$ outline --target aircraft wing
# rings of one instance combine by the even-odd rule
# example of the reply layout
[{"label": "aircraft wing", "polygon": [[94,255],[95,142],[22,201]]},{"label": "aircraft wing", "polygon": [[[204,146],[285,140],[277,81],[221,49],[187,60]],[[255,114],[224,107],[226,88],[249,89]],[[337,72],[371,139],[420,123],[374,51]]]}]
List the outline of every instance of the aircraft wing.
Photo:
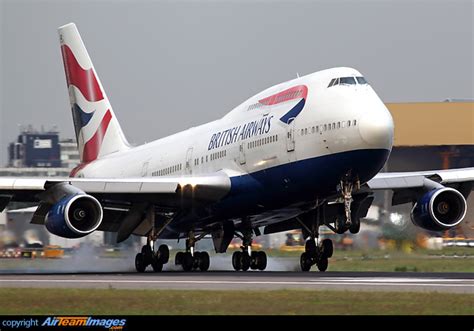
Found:
[{"label": "aircraft wing", "polygon": [[[162,214],[169,213],[177,216],[184,210],[188,210],[195,206],[205,206],[220,200],[230,191],[230,177],[222,171],[214,174],[202,176],[164,177],[124,178],[117,179],[113,178],[28,178],[18,177],[14,178],[6,177],[0,178],[0,213],[11,202],[30,202],[39,204],[31,222],[37,224],[45,224],[46,218],[52,207],[67,197],[72,197],[79,194],[85,194],[98,200],[103,208],[103,220],[97,230],[118,232],[118,241],[124,240],[132,233],[145,236],[150,230],[151,224],[158,215],[146,216],[151,207],[158,207]],[[170,221],[162,219],[163,229]]]},{"label": "aircraft wing", "polygon": [[366,188],[373,190],[392,190],[394,193],[392,204],[395,205],[410,202],[419,192],[444,186],[458,189],[466,198],[474,187],[474,168],[463,168],[461,169],[437,170],[413,172],[395,172],[379,173],[372,179],[366,183]]},{"label": "aircraft wing", "polygon": [[110,200],[147,201],[162,204],[166,206],[179,206],[185,200],[191,198],[196,201],[210,202],[217,201],[228,193],[230,186],[230,178],[224,173],[217,173],[212,175],[193,177],[154,177],[132,178],[40,178],[6,177],[0,178],[0,211],[4,209],[3,205],[6,201],[35,202],[41,202],[45,192],[60,184],[69,184],[97,198]]}]

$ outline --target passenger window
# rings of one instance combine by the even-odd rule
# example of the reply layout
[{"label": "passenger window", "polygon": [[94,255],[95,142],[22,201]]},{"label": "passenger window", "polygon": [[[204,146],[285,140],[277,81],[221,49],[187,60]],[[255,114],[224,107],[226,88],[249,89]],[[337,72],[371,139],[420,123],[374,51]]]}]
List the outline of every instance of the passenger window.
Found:
[{"label": "passenger window", "polygon": [[327,125],[325,123],[324,125],[324,131],[328,130],[327,129]]},{"label": "passenger window", "polygon": [[337,129],[341,129],[340,128],[341,123],[339,121],[337,124]]},{"label": "passenger window", "polygon": [[319,132],[319,126],[316,126],[316,132]]},{"label": "passenger window", "polygon": [[342,84],[355,85],[356,83],[355,79],[353,78],[355,77],[343,77],[341,78],[340,79],[340,84]]},{"label": "passenger window", "polygon": [[353,126],[356,126],[357,122],[356,120],[353,120]]},{"label": "passenger window", "polygon": [[305,136],[308,132],[308,129],[306,127],[305,130]]},{"label": "passenger window", "polygon": [[334,131],[335,127],[335,123],[332,123],[332,128]]},{"label": "passenger window", "polygon": [[351,125],[351,121],[347,121],[347,126],[350,127]]}]

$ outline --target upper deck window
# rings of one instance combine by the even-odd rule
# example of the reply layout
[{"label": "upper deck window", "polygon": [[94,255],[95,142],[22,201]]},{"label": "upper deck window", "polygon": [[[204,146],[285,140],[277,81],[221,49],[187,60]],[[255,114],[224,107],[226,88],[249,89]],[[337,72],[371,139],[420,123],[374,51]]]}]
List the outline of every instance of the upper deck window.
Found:
[{"label": "upper deck window", "polygon": [[339,80],[341,85],[342,84],[355,85],[356,83],[356,79],[355,81],[354,77],[341,77]]},{"label": "upper deck window", "polygon": [[368,84],[368,83],[364,77],[360,76],[358,77],[356,77],[358,84]]}]

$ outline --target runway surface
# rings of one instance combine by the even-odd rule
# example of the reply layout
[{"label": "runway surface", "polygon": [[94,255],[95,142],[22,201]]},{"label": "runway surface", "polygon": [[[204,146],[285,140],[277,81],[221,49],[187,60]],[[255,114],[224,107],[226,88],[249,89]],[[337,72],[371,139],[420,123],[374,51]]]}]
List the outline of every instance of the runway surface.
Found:
[{"label": "runway surface", "polygon": [[199,290],[266,290],[289,289],[320,290],[380,291],[400,291],[465,293],[474,294],[474,274],[470,273],[387,273],[365,272],[328,272],[324,273],[314,272],[221,272],[217,271],[205,272],[192,272],[188,273],[172,271],[159,273],[148,272],[141,275],[135,272],[119,273],[44,273],[12,274],[4,273],[0,275],[0,287],[68,288],[162,289]]}]

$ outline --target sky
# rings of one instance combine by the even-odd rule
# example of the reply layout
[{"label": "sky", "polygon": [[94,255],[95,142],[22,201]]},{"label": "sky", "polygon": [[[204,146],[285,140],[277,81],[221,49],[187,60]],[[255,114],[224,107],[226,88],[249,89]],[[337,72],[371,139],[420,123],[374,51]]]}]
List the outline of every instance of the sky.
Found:
[{"label": "sky", "polygon": [[219,118],[252,95],[272,85],[323,69],[340,66],[354,67],[363,73],[384,102],[442,101],[448,98],[474,99],[473,30],[474,2],[461,0],[427,1],[382,0],[374,1],[240,1],[113,1],[109,0],[83,1],[63,0],[0,0],[0,166],[7,162],[7,144],[15,139],[21,126],[33,125],[36,129],[57,127],[62,138],[73,138],[74,132],[56,27],[72,22],[76,23],[99,76],[128,140],[135,144],[141,144]]}]

